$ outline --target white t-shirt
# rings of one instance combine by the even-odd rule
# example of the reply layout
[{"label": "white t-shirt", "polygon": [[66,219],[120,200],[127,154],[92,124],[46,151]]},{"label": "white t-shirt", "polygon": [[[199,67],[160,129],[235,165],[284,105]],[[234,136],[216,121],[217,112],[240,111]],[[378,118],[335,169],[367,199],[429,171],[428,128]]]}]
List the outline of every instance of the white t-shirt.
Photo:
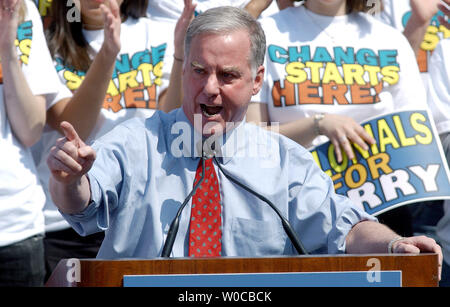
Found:
[{"label": "white t-shirt", "polygon": [[[87,142],[89,143],[111,130],[115,126],[128,119],[135,117],[146,118],[152,116],[157,106],[159,94],[168,87],[173,61],[173,40],[174,24],[161,21],[153,21],[148,18],[130,19],[121,25],[121,50],[117,58],[116,65],[105,100],[96,125]],[[61,134],[47,126],[41,141],[33,147],[33,155],[35,159],[42,184],[47,195],[47,200],[44,208],[46,231],[55,231],[68,228],[68,223],[64,220],[51,199],[48,189],[48,182],[50,174],[46,161],[49,151]],[[55,65],[62,83],[66,85],[72,92],[80,86],[86,72],[80,72],[63,66],[58,58]],[[95,52],[99,51],[103,42],[103,30],[96,31],[84,31],[84,36]],[[53,101],[47,101],[49,108],[66,95],[61,92],[61,96],[57,96]]]},{"label": "white t-shirt", "polygon": [[[184,0],[151,0],[148,5],[147,14],[152,18],[166,20],[173,22],[176,22],[180,16],[184,8]],[[244,8],[250,0],[197,0],[193,2],[196,3],[195,16],[207,10],[208,9],[220,6],[232,6],[237,7]]]},{"label": "white t-shirt", "polygon": [[439,134],[450,132],[450,55],[450,39],[443,39],[439,43],[430,59],[428,93],[428,102],[434,118],[436,125]]},{"label": "white t-shirt", "polygon": [[[431,20],[423,40],[417,59],[420,71],[423,73],[422,76],[425,87],[427,84],[427,72],[429,71],[431,55],[437,46],[440,40],[450,37],[450,29],[448,29],[443,25],[441,25],[438,19],[438,15],[443,15],[443,13],[439,11]],[[387,24],[403,32],[406,25],[411,15],[411,11],[410,0],[383,0],[383,10],[377,17]]]},{"label": "white t-shirt", "polygon": [[[29,149],[22,145],[13,132],[6,114],[3,86],[0,82],[0,246],[6,246],[44,232],[44,219],[42,211],[45,200],[45,196],[36,174],[36,169]],[[17,35],[18,51],[25,77],[31,90],[34,95],[44,95],[57,92],[56,85],[59,81],[53,66],[49,51],[46,43],[40,17],[34,4],[29,0],[25,1],[27,12],[23,23],[19,26]]]},{"label": "white t-shirt", "polygon": [[[271,122],[285,123],[304,117],[310,117],[317,113],[330,113],[350,116],[358,123],[375,116],[401,109],[426,109],[426,95],[412,49],[404,36],[398,31],[364,13],[358,13],[333,17],[317,15],[301,6],[285,9],[276,14],[260,21],[266,34],[267,44],[265,64],[266,69],[265,80],[261,90],[251,101],[267,103]],[[327,140],[324,136],[315,139],[312,145],[317,145]]]}]

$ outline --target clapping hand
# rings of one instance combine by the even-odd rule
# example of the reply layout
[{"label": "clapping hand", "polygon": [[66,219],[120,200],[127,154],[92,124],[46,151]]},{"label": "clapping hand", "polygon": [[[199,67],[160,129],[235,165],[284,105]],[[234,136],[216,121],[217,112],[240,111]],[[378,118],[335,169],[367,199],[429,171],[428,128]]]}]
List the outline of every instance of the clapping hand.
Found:
[{"label": "clapping hand", "polygon": [[184,41],[186,34],[187,29],[190,23],[194,17],[194,13],[196,5],[192,3],[192,0],[184,0],[184,8],[182,13],[177,22],[174,33],[174,42],[175,46],[174,57],[177,59],[182,60],[184,57]]},{"label": "clapping hand", "polygon": [[8,51],[7,48],[15,48],[14,43],[17,33],[17,29],[19,21],[19,16],[18,12],[20,7],[21,1],[19,0],[2,0],[0,7],[0,57],[4,52]]},{"label": "clapping hand", "polygon": [[102,46],[109,54],[113,54],[114,58],[119,52],[121,48],[120,33],[122,20],[121,19],[120,10],[115,0],[113,1],[110,0],[100,5],[104,20],[104,41]]}]

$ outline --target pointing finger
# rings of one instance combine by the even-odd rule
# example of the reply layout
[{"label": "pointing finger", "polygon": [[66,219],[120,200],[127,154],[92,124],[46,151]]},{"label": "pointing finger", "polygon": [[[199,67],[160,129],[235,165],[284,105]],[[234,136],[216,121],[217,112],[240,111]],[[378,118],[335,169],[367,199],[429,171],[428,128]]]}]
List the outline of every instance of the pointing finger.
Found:
[{"label": "pointing finger", "polygon": [[64,133],[64,134],[68,141],[75,141],[75,142],[78,147],[81,143],[81,140],[73,126],[68,122],[64,121],[62,122],[61,122],[60,126]]}]

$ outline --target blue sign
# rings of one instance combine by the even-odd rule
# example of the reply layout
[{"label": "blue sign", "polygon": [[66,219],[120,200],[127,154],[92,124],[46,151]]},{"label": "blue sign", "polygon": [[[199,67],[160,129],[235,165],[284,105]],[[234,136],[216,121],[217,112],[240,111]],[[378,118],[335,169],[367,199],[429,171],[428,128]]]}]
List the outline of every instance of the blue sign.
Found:
[{"label": "blue sign", "polygon": [[378,117],[362,124],[365,129],[377,142],[366,151],[353,143],[353,147],[356,158],[350,161],[343,152],[343,161],[338,164],[333,144],[328,142],[314,148],[311,152],[319,166],[332,178],[336,192],[348,197],[369,214],[376,215],[399,206],[427,200],[450,199],[450,177],[447,162],[443,154],[442,147],[434,125],[426,111],[404,111]]},{"label": "blue sign", "polygon": [[221,274],[178,274],[156,275],[126,275],[122,278],[124,287],[401,287],[401,271],[358,271],[356,272],[303,272],[281,273],[243,273]]}]

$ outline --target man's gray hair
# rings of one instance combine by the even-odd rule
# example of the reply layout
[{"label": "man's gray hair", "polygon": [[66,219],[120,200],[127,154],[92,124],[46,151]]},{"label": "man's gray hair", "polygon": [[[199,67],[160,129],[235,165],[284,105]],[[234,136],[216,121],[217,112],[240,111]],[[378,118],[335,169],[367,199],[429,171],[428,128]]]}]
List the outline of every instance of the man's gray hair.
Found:
[{"label": "man's gray hair", "polygon": [[207,33],[215,33],[219,34],[224,33],[230,33],[234,31],[243,29],[249,33],[251,48],[249,63],[253,73],[256,73],[257,68],[264,63],[264,59],[266,46],[265,34],[259,23],[246,11],[239,8],[228,6],[223,6],[210,9],[195,17],[189,26],[187,30],[185,41],[185,57],[187,60],[189,53],[192,40],[196,35]]}]

